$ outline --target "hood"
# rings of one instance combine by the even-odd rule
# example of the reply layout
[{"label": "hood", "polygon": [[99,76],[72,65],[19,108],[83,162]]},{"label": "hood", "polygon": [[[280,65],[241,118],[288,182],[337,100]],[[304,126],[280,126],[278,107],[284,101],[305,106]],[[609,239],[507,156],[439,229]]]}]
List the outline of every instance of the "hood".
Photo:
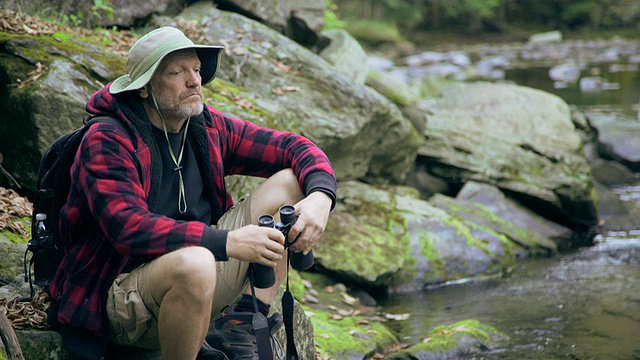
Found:
[{"label": "hood", "polygon": [[86,111],[90,114],[96,116],[109,116],[121,119],[125,119],[127,118],[122,111],[115,96],[108,91],[113,82],[110,82],[104,87],[93,94],[90,98],[86,105]]}]

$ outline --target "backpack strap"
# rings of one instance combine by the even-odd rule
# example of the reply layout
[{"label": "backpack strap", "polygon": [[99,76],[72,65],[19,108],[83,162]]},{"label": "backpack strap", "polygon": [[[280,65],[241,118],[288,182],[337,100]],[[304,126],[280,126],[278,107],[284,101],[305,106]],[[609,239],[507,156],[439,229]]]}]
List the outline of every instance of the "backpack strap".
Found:
[{"label": "backpack strap", "polygon": [[[286,346],[286,360],[298,360],[299,356],[294,342],[294,332],[293,334],[294,327],[293,323],[294,315],[294,297],[290,291],[289,280],[289,271],[287,271],[286,280],[286,289],[281,300],[282,304],[283,318],[286,336],[287,345]],[[286,248],[287,264],[290,264],[290,248]]]}]

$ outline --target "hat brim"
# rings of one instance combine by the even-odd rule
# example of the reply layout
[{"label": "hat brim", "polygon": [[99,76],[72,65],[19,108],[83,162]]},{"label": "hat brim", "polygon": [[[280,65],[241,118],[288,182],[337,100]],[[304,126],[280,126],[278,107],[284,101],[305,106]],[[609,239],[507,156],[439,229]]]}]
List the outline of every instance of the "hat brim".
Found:
[{"label": "hat brim", "polygon": [[218,68],[223,47],[210,45],[190,45],[172,49],[172,51],[165,54],[161,57],[142,75],[133,82],[128,73],[115,79],[108,90],[112,94],[116,94],[128,91],[137,90],[143,87],[150,81],[162,60],[171,53],[176,51],[193,48],[201,62],[201,83],[203,86],[211,82],[215,77]]}]

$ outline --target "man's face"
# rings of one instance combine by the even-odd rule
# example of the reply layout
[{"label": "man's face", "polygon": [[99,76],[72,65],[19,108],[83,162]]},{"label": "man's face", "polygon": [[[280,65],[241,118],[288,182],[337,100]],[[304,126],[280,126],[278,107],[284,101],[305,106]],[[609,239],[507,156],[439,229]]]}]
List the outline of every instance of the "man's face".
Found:
[{"label": "man's face", "polygon": [[203,110],[203,98],[200,73],[201,63],[194,49],[173,52],[166,56],[156,71],[151,81],[152,88],[155,94],[159,109],[165,119],[170,120],[184,120],[189,117],[199,115]]}]

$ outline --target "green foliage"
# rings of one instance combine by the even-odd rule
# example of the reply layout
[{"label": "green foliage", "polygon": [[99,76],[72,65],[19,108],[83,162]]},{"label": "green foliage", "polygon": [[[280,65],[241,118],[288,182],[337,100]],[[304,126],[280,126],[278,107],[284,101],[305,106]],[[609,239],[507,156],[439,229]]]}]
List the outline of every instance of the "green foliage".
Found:
[{"label": "green foliage", "polygon": [[402,43],[404,40],[396,24],[385,22],[381,22],[373,20],[361,20],[359,21],[351,21],[347,23],[346,30],[355,38],[359,41],[368,44],[377,45],[387,43]]},{"label": "green foliage", "polygon": [[[546,29],[597,30],[629,29],[636,30],[640,27],[640,1],[617,0],[397,0],[331,0],[339,6],[334,10],[340,18],[346,22],[346,26],[355,37],[356,32],[363,40],[373,37],[381,32],[388,37],[388,27],[397,27],[405,37],[410,38],[414,30],[423,29],[457,31],[461,29],[468,34],[474,34],[484,30],[499,31],[519,28],[524,31],[531,33]],[[367,21],[388,25],[384,28],[366,27],[351,22],[366,23]],[[390,41],[373,39],[372,43],[385,43]]]},{"label": "green foliage", "polygon": [[495,10],[499,4],[499,0],[437,0],[436,2],[444,11],[449,16],[455,18],[469,16],[475,16],[481,18],[488,18],[493,16]]},{"label": "green foliage", "polygon": [[104,12],[110,20],[114,20],[114,5],[108,0],[94,0],[94,4],[91,9],[91,13],[94,18],[100,18]]},{"label": "green foliage", "polygon": [[325,20],[323,30],[337,29],[341,29],[345,27],[345,22],[339,19],[337,12],[338,6],[331,0],[325,0]]},{"label": "green foliage", "polygon": [[82,9],[78,9],[75,14],[62,14],[61,16],[62,22],[76,27],[85,25],[91,28],[95,23],[95,22],[103,16],[107,16],[111,20],[115,18],[114,7],[110,0],[93,0],[93,4],[90,9],[85,9],[89,13],[87,13]]},{"label": "green foliage", "polygon": [[78,11],[78,13],[76,14],[63,15],[62,20],[63,22],[73,26],[79,26],[81,25],[83,21],[84,15],[82,11]]}]

